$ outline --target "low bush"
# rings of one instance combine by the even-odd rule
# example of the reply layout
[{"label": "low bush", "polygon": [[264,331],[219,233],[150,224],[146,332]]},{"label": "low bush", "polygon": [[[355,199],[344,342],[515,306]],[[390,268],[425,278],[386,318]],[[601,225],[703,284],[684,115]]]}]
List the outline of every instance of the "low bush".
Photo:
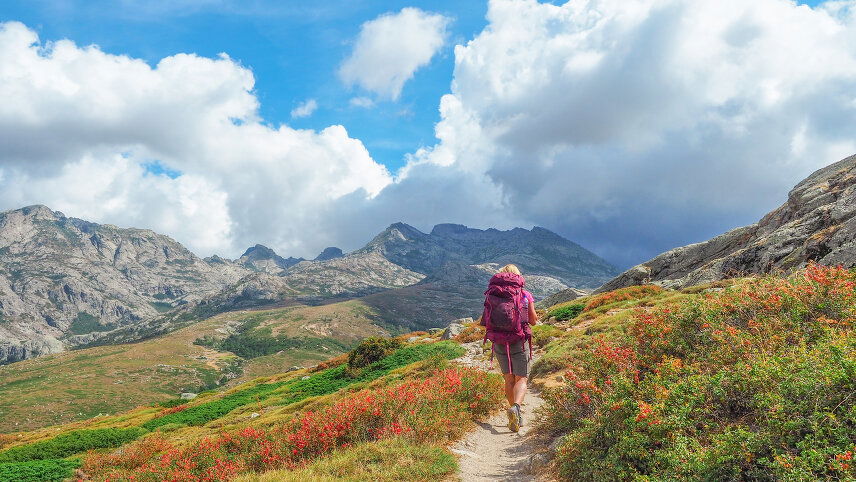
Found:
[{"label": "low bush", "polygon": [[547,316],[552,317],[559,321],[567,321],[575,318],[585,309],[586,305],[579,303],[564,306],[548,311]]},{"label": "low bush", "polygon": [[654,285],[642,285],[638,286],[633,286],[612,291],[591,297],[582,311],[587,312],[609,304],[616,303],[621,301],[636,300],[659,294],[665,291],[660,286]]},{"label": "low bush", "polygon": [[178,398],[174,399],[170,399],[162,402],[159,402],[156,406],[164,408],[170,408],[185,404],[189,401],[184,399]]},{"label": "low bush", "polygon": [[84,430],[76,430],[62,434],[50,439],[12,447],[0,452],[0,463],[9,462],[22,462],[46,459],[57,459],[94,449],[114,447],[120,446],[141,436],[146,431],[137,427],[124,429],[118,428],[111,428]]},{"label": "low bush", "polygon": [[454,338],[454,339],[460,343],[468,343],[483,340],[486,332],[484,326],[480,325],[479,320],[472,323],[467,324],[462,332]]},{"label": "low bush", "polygon": [[0,463],[0,482],[47,482],[62,481],[72,477],[75,469],[80,465],[80,461],[76,460],[50,459],[45,460],[35,460],[24,462],[12,462]]},{"label": "low bush", "polygon": [[676,306],[638,309],[625,338],[611,341],[596,340],[576,365],[567,368],[568,385],[547,393],[547,414],[550,425],[566,434],[556,456],[563,477],[589,480],[854,480],[856,473],[852,459],[856,446],[856,353],[856,274],[842,269],[812,265],[790,278],[767,277],[743,280],[715,293],[703,292]]},{"label": "low bush", "polygon": [[[401,438],[421,443],[442,443],[460,435],[469,420],[482,417],[502,404],[500,377],[469,368],[451,368],[437,372],[425,379],[408,380],[380,390],[362,390],[316,412],[305,412],[283,425],[266,430],[248,427],[238,431],[224,433],[213,439],[206,439],[190,447],[170,447],[163,439],[147,438],[125,449],[122,454],[93,454],[86,459],[82,470],[96,480],[172,480],[229,479],[240,473],[299,468],[321,456],[371,441]],[[125,458],[124,451],[132,454]]]},{"label": "low bush", "polygon": [[551,338],[558,337],[565,333],[562,330],[551,325],[541,324],[532,326],[532,341],[535,346],[543,347],[548,343]]},{"label": "low bush", "polygon": [[363,368],[382,359],[397,349],[401,347],[402,343],[399,339],[380,337],[370,337],[365,339],[355,348],[348,354],[348,368],[352,371]]}]

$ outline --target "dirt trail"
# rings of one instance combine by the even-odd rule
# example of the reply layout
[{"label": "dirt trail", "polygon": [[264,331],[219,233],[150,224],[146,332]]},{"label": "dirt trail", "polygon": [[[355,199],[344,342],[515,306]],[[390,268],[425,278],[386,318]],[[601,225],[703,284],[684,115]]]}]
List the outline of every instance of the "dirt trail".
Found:
[{"label": "dirt trail", "polygon": [[[531,460],[536,448],[539,444],[529,432],[535,424],[535,410],[544,403],[538,392],[530,387],[522,408],[523,425],[518,433],[513,433],[507,428],[508,420],[504,409],[493,415],[486,421],[478,423],[475,429],[450,449],[459,457],[460,469],[459,477],[463,482],[478,481],[533,481],[541,480],[531,473]],[[488,371],[492,368],[487,361],[481,359],[480,342],[463,344],[468,353],[456,361]]]}]

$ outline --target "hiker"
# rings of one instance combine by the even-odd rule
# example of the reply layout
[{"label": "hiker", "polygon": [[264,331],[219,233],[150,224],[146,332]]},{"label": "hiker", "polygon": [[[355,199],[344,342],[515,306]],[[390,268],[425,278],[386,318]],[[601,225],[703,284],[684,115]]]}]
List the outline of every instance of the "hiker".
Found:
[{"label": "hiker", "polygon": [[[527,389],[528,365],[532,357],[531,326],[537,323],[537,316],[532,295],[524,289],[525,281],[517,267],[510,263],[499,270],[490,280],[485,294],[484,311],[480,323],[486,327],[485,339],[492,342],[492,357],[496,356],[505,381],[504,391],[509,404],[507,411],[509,421],[508,426],[511,431],[517,432],[522,424],[521,406]],[[527,341],[529,345],[528,354],[525,348]]]}]

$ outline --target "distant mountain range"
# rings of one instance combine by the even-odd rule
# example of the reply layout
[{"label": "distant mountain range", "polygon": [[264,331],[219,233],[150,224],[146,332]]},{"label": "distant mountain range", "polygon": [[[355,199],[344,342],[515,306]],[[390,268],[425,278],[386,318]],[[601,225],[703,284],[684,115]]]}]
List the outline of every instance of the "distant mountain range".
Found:
[{"label": "distant mountain range", "polygon": [[478,310],[486,279],[501,265],[512,262],[522,267],[532,290],[539,298],[569,287],[591,289],[618,273],[615,268],[589,251],[545,229],[479,230],[451,224],[439,224],[428,234],[403,223],[392,224],[361,249],[346,254],[336,247],[327,248],[313,260],[281,256],[263,245],[252,246],[237,261],[215,256],[201,259],[169,237],[148,230],[101,225],[66,216],[43,206],[31,206],[0,213],[0,364],[81,346],[132,341],[168,331],[222,311],[272,304],[319,303],[361,296],[373,309],[379,323],[411,329],[438,326],[460,315],[472,315]]},{"label": "distant mountain range", "polygon": [[811,261],[826,265],[841,265],[848,268],[856,266],[856,154],[816,171],[791,190],[785,203],[754,224],[735,229],[707,241],[673,249],[628,270],[599,288],[599,293],[627,286],[649,283],[678,288],[737,276],[792,271]]}]

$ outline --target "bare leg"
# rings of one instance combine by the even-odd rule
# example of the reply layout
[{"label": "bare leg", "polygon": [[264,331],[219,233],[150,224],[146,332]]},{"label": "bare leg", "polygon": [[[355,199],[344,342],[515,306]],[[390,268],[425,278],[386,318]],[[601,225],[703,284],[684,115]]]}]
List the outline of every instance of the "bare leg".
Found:
[{"label": "bare leg", "polygon": [[[515,376],[514,375],[514,379],[512,391],[512,398],[510,399],[510,403],[516,403],[520,406],[522,404],[527,390],[527,377]],[[506,388],[508,385],[508,380],[506,377]]]},{"label": "bare leg", "polygon": [[506,398],[510,407],[514,402],[515,398],[516,378],[520,378],[510,373],[508,374],[502,374],[505,380],[504,389]]}]

